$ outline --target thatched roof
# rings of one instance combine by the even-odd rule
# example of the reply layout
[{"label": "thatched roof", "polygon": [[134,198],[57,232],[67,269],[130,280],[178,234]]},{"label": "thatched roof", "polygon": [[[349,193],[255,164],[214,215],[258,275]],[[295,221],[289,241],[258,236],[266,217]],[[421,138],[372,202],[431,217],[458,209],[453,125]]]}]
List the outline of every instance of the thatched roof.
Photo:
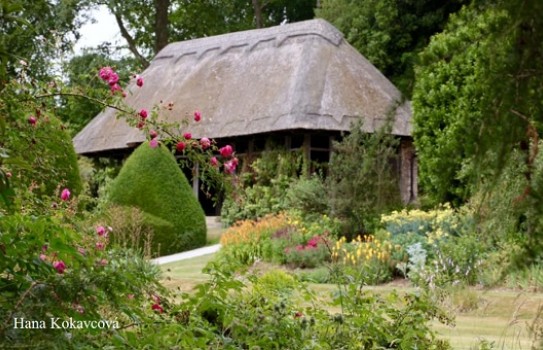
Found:
[{"label": "thatched roof", "polygon": [[[161,101],[174,103],[174,109],[161,114],[161,118],[171,121],[192,116],[193,111],[200,110],[202,114],[201,123],[192,122],[187,128],[195,138],[207,137],[219,138],[295,129],[347,131],[354,119],[363,117],[366,130],[371,132],[391,113],[397,114],[392,133],[405,136],[411,134],[411,109],[407,102],[398,107],[401,97],[400,92],[371,64],[343,39],[343,35],[334,27],[324,20],[318,19],[275,27],[246,31],[174,43],[160,51],[142,75],[145,82],[143,88],[137,88],[134,83],[126,88],[129,92],[126,102],[137,110],[143,108],[150,109]],[[145,140],[141,130],[130,127],[121,119],[116,119],[114,109],[106,109],[92,120],[73,140],[77,153],[84,154],[127,148]]]}]

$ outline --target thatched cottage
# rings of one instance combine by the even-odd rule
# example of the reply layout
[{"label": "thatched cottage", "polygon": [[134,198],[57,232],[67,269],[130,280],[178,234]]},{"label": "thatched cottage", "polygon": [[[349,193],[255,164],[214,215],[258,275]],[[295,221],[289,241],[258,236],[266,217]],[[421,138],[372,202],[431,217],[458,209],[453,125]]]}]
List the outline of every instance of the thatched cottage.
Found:
[{"label": "thatched cottage", "polygon": [[[250,155],[263,150],[267,139],[271,138],[290,149],[302,148],[307,158],[328,161],[332,140],[350,128],[352,121],[363,118],[365,131],[372,132],[391,115],[395,116],[392,133],[401,139],[399,163],[401,194],[405,202],[412,201],[417,196],[416,164],[411,135],[411,109],[409,103],[403,102],[399,90],[355,49],[347,43],[340,32],[326,21],[317,19],[269,28],[239,32],[170,44],[157,54],[147,69],[142,73],[145,83],[141,89],[129,85],[126,102],[137,110],[144,108],[149,109],[163,101],[174,102],[174,109],[161,114],[161,118],[172,121],[190,115],[195,110],[201,110],[203,120],[189,124],[187,128],[195,138],[208,137],[233,145],[238,155]],[[145,139],[143,133],[115,117],[115,109],[106,109],[92,120],[73,140],[77,153],[89,156],[108,156],[128,153]],[[197,179],[193,180],[197,190]]]}]

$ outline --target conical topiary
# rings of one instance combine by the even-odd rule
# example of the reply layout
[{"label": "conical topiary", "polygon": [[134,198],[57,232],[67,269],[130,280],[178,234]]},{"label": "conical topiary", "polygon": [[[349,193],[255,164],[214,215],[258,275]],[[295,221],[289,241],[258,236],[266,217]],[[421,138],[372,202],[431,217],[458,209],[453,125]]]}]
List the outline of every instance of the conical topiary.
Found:
[{"label": "conical topiary", "polygon": [[125,162],[119,174],[111,186],[109,198],[112,204],[129,207],[135,207],[143,211],[145,217],[144,222],[151,227],[153,234],[151,245],[153,254],[167,255],[203,246],[206,242],[206,230],[205,215],[188,182],[172,154],[162,145],[152,149],[147,141],[139,146]]}]

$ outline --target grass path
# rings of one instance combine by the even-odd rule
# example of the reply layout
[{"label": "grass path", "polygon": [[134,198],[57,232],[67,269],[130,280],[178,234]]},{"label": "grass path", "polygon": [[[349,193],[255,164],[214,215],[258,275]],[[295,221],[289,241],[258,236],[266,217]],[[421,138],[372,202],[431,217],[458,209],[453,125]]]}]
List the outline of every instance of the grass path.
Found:
[{"label": "grass path", "polygon": [[[495,345],[493,349],[509,349],[514,350],[531,349],[532,341],[528,331],[529,325],[534,319],[543,303],[543,293],[520,292],[504,289],[482,290],[474,288],[470,289],[451,292],[450,308],[456,310],[456,327],[450,327],[437,323],[432,324],[443,338],[449,339],[454,349],[478,349],[477,345],[482,338]],[[190,291],[197,284],[206,280],[207,276],[201,272],[204,266],[215,256],[211,254],[195,258],[162,265],[164,276],[163,284],[169,288],[185,291]],[[410,290],[414,288],[392,284],[382,286],[366,287],[376,292],[385,294],[393,290]],[[325,299],[335,289],[335,285],[323,284],[311,284],[312,288]]]}]

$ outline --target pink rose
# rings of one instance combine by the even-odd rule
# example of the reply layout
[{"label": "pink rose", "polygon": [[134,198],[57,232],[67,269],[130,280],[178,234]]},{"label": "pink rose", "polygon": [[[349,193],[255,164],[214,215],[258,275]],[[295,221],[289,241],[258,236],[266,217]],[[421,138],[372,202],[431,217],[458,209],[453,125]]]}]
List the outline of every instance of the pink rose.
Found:
[{"label": "pink rose", "polygon": [[228,158],[232,155],[233,151],[233,149],[230,145],[226,145],[219,150],[222,157],[227,158]]},{"label": "pink rose", "polygon": [[99,72],[99,75],[101,79],[105,81],[109,81],[111,74],[114,73],[113,69],[112,68],[107,66],[108,67],[102,67]]},{"label": "pink rose", "polygon": [[194,119],[197,123],[198,122],[201,120],[201,113],[199,111],[195,111],[194,114]]},{"label": "pink rose", "polygon": [[207,138],[203,137],[205,138],[200,139],[200,144],[203,150],[205,150],[211,146],[211,141]]},{"label": "pink rose", "polygon": [[142,119],[146,119],[148,116],[148,111],[145,109],[141,109],[139,113],[139,114]]},{"label": "pink rose", "polygon": [[104,236],[106,233],[106,228],[103,226],[97,226],[96,228],[96,232],[98,236]]},{"label": "pink rose", "polygon": [[179,141],[176,146],[177,151],[179,152],[183,152],[186,147],[186,144],[184,142],[180,141]]},{"label": "pink rose", "polygon": [[70,198],[71,193],[68,188],[64,188],[61,193],[60,198],[64,201],[68,201]]},{"label": "pink rose", "polygon": [[218,165],[218,161],[216,157],[215,156],[210,159],[210,164],[214,167],[216,167]]},{"label": "pink rose", "polygon": [[185,133],[184,132],[183,136],[185,139],[190,140],[192,137],[191,133],[187,133],[189,132]]},{"label": "pink rose", "polygon": [[151,130],[150,133],[150,137],[153,139],[157,137],[158,135],[157,131],[153,130]]},{"label": "pink rose", "polygon": [[158,141],[155,139],[157,138],[153,139],[149,142],[150,147],[152,148],[156,148],[158,145]]},{"label": "pink rose", "polygon": [[136,80],[136,84],[138,87],[142,87],[143,85],[143,79],[142,77],[138,77]]},{"label": "pink rose", "polygon": [[28,119],[28,123],[33,126],[36,125],[37,121],[37,120],[34,116],[30,116]]},{"label": "pink rose", "polygon": [[105,244],[102,242],[97,242],[96,245],[95,244],[97,250],[103,250],[105,248]]},{"label": "pink rose", "polygon": [[42,253],[42,254],[39,255],[39,259],[43,261],[44,261],[48,258],[47,257],[46,255]]},{"label": "pink rose", "polygon": [[63,274],[66,268],[66,266],[64,262],[60,260],[61,261],[57,261],[53,262],[53,267],[59,274]]},{"label": "pink rose", "polygon": [[153,304],[151,308],[152,308],[153,311],[158,311],[159,313],[163,313],[164,310],[163,309],[159,304],[155,303],[156,304]]}]

